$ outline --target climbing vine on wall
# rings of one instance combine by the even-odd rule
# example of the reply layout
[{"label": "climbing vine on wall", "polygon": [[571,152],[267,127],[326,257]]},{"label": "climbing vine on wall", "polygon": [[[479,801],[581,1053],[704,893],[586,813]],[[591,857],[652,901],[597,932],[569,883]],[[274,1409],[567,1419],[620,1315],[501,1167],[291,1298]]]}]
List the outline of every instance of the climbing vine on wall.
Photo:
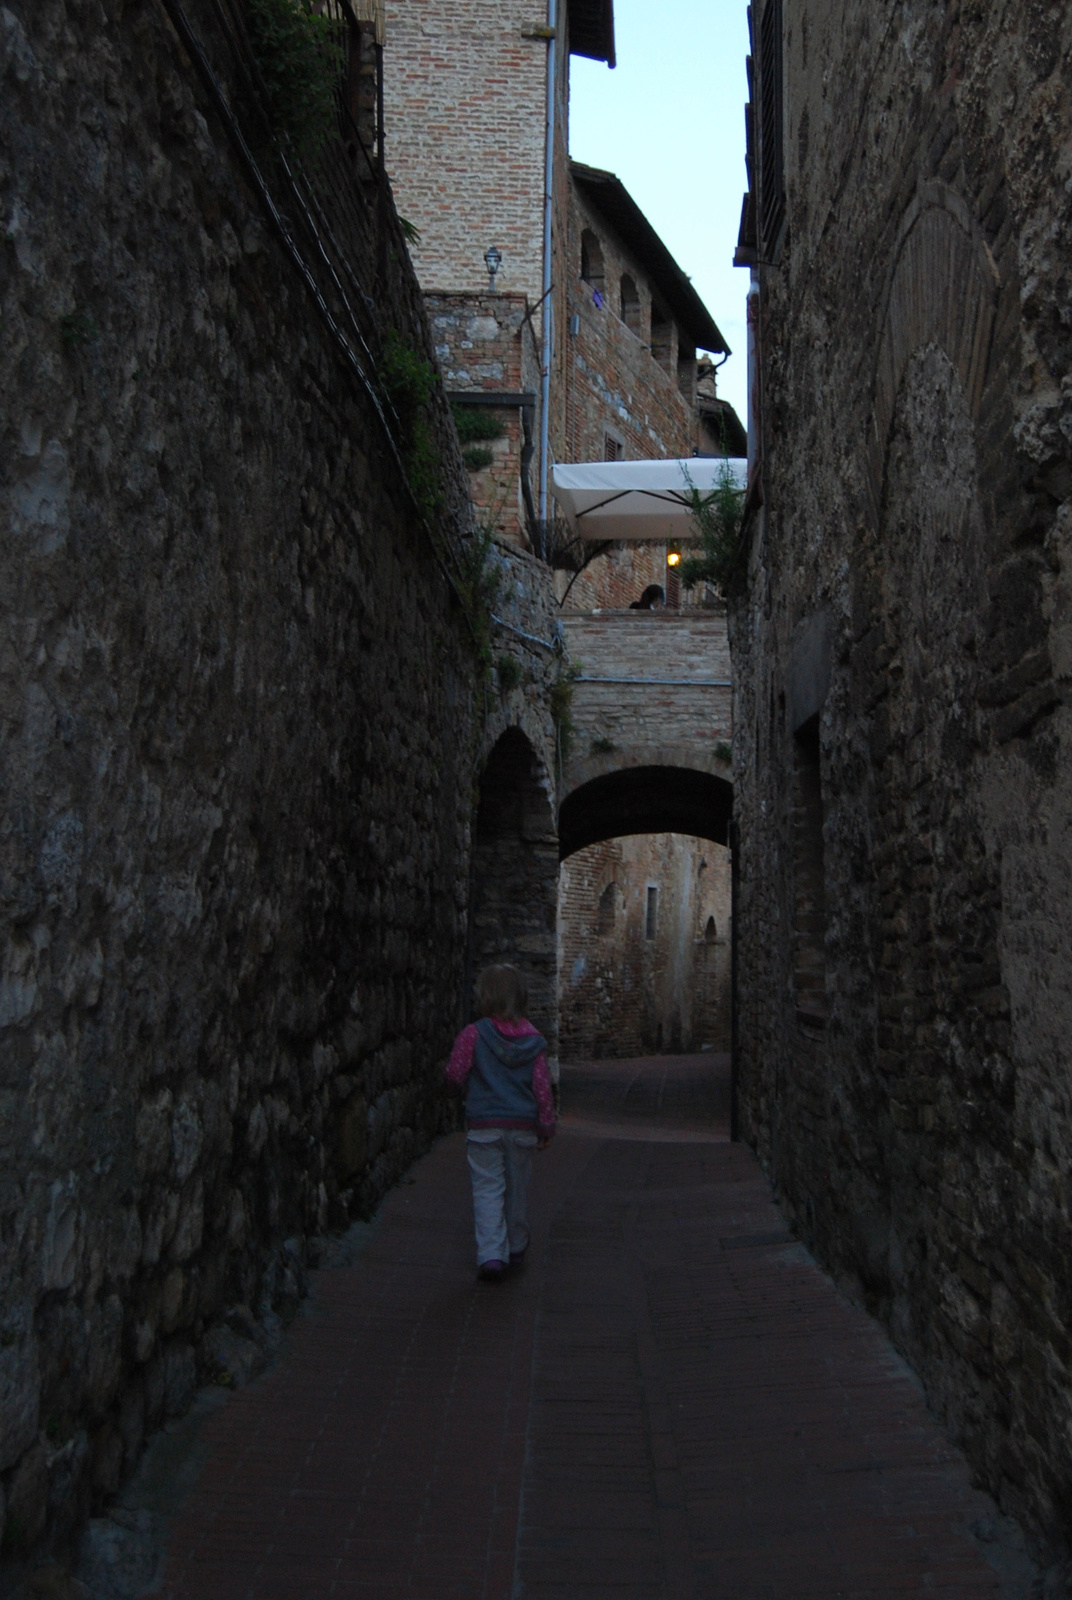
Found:
[{"label": "climbing vine on wall", "polygon": [[564,763],[569,757],[576,726],[571,718],[575,683],[582,673],[581,663],[572,663],[556,676],[549,693],[549,706],[556,733],[556,745],[560,763]]},{"label": "climbing vine on wall", "polygon": [[[381,384],[399,426],[402,457],[409,485],[453,578],[455,589],[469,622],[482,676],[489,676],[493,665],[492,615],[502,584],[502,569],[494,554],[495,510],[471,531],[456,551],[449,550],[435,529],[444,504],[442,456],[435,442],[427,412],[439,380],[433,366],[393,328],[385,338],[379,371]],[[503,429],[496,419],[479,418],[478,438],[497,438]],[[454,411],[456,422],[462,407]]]},{"label": "climbing vine on wall", "polygon": [[401,430],[400,445],[408,482],[421,511],[431,523],[442,508],[442,458],[434,442],[426,412],[439,380],[431,364],[414,349],[397,330],[392,328],[387,332],[380,364],[380,379]]}]

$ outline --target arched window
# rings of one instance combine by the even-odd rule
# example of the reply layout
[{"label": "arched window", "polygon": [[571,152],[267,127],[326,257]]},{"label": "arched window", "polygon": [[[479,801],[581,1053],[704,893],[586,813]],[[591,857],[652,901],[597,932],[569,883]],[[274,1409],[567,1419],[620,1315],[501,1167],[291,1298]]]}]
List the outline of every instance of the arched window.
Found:
[{"label": "arched window", "polygon": [[618,894],[618,885],[613,881],[606,885],[600,894],[598,903],[597,926],[597,933],[602,936],[611,935],[614,931]]},{"label": "arched window", "polygon": [[632,332],[639,335],[640,331],[640,301],[636,283],[630,275],[623,274],[620,287],[621,299],[620,318]]},{"label": "arched window", "polygon": [[667,372],[671,372],[673,353],[673,322],[653,301],[651,320],[651,353],[654,358]]},{"label": "arched window", "polygon": [[581,277],[601,296],[598,303],[602,304],[602,299],[605,283],[605,275],[602,249],[598,238],[592,230],[586,228],[581,235]]},{"label": "arched window", "polygon": [[714,916],[710,915],[707,919],[704,931],[704,939],[706,944],[711,945],[715,944],[717,939],[717,930]]}]

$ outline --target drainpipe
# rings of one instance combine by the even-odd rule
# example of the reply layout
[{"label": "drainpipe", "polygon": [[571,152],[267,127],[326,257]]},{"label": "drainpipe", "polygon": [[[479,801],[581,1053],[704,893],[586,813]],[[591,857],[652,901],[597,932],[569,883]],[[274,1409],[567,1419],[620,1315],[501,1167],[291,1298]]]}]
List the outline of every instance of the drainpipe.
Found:
[{"label": "drainpipe", "polygon": [[539,513],[541,522],[546,521],[549,466],[549,401],[553,330],[553,308],[551,303],[553,174],[555,129],[557,0],[547,0],[547,26],[548,30],[546,90],[546,125],[544,207],[543,274],[542,284],[543,304],[541,363],[540,474]]},{"label": "drainpipe", "polygon": [[760,292],[758,274],[753,266],[746,303],[747,311],[747,441],[748,485],[751,490],[754,470],[759,447],[759,392],[758,347]]},{"label": "drainpipe", "polygon": [[730,1134],[731,1142],[739,1142],[740,1136],[739,1101],[740,1082],[739,1059],[740,1044],[739,1031],[739,892],[740,848],[739,829],[736,820],[732,820],[729,829],[729,843],[731,855],[731,1041]]}]

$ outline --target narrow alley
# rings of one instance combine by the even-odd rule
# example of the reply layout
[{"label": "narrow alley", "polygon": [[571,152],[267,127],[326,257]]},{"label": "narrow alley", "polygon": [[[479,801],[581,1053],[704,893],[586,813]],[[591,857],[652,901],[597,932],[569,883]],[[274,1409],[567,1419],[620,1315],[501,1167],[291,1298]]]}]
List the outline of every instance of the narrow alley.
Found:
[{"label": "narrow alley", "polygon": [[0,1600],[824,1600],[914,1595],[1072,1600],[1072,72],[1067,0],[0,0]]},{"label": "narrow alley", "polygon": [[275,1370],[219,1408],[203,1426],[204,1467],[171,1527],[163,1594],[170,1600],[319,1600],[330,1595],[365,1600],[561,1600],[673,1600],[700,1595],[735,1600],[933,1593],[974,1600],[1004,1592],[971,1531],[993,1532],[994,1512],[925,1408],[919,1387],[873,1322],[846,1302],[787,1232],[751,1153],[727,1141],[729,1059],[707,1055],[576,1066],[568,1075],[561,1133],[534,1176],[532,1249],[525,1269],[498,1286],[473,1282],[470,1205],[461,1134],[444,1137],[387,1199],[351,1261],[315,1275],[312,1298]]}]

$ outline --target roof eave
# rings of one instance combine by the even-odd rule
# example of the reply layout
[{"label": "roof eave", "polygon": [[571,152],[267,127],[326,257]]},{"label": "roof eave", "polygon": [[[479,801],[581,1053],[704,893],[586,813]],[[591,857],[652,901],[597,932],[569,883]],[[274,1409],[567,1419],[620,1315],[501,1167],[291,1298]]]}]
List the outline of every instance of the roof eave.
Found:
[{"label": "roof eave", "polygon": [[680,267],[649,221],[615,174],[571,161],[571,174],[599,211],[621,236],[647,270],[682,330],[697,348],[717,354],[730,354],[729,347],[689,278]]},{"label": "roof eave", "polygon": [[613,0],[571,0],[569,16],[569,52],[590,59],[605,61],[610,69],[616,66]]}]

